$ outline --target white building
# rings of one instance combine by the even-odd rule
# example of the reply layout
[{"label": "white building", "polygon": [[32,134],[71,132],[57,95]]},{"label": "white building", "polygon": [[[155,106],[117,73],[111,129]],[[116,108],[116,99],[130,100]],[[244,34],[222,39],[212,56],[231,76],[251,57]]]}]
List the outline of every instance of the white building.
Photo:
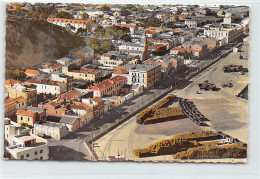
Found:
[{"label": "white building", "polygon": [[184,19],[185,25],[187,25],[188,28],[197,28],[197,21],[194,19]]},{"label": "white building", "polygon": [[34,134],[39,135],[44,135],[49,136],[57,140],[59,140],[63,137],[69,133],[69,131],[65,124],[63,124],[52,122],[44,122],[46,123],[38,124],[34,124]]},{"label": "white building", "polygon": [[25,160],[47,160],[49,155],[48,146],[48,141],[40,137],[33,134],[29,133],[29,131],[24,128],[18,124],[7,120],[5,126],[5,139],[9,142],[9,146],[5,147],[6,150],[8,154],[8,158],[14,159]]},{"label": "white building", "polygon": [[72,19],[56,18],[49,18],[51,17],[47,18],[47,22],[60,26],[65,28],[66,27],[71,26],[75,28],[76,29],[72,32],[74,32],[78,31],[76,30],[80,28],[87,29],[89,31],[93,30],[91,28],[91,24],[93,24],[89,21],[77,19]]},{"label": "white building", "polygon": [[42,79],[38,80],[32,79],[30,79],[25,82],[28,83],[36,85],[36,88],[37,94],[42,94],[40,93],[56,95],[65,92],[67,89],[67,84],[59,81],[54,81],[47,79]]}]

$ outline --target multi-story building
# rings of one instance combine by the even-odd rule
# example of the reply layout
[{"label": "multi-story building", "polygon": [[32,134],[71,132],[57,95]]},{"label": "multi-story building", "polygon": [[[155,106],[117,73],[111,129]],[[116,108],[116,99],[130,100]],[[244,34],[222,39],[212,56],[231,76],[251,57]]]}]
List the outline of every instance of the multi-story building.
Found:
[{"label": "multi-story building", "polygon": [[135,34],[134,33],[136,29],[136,24],[124,24],[118,23],[120,24],[115,25],[119,27],[124,27],[129,29],[131,34]]},{"label": "multi-story building", "polygon": [[18,109],[25,109],[26,107],[26,101],[24,97],[21,96],[16,98],[12,98],[6,97],[5,100],[5,117],[11,117],[15,114]]},{"label": "multi-story building", "polygon": [[139,85],[144,87],[145,88],[149,88],[153,86],[160,81],[161,77],[161,70],[160,65],[141,64],[137,64],[133,66],[135,67],[129,69],[129,83],[127,84],[135,85]]},{"label": "multi-story building", "polygon": [[67,90],[71,89],[72,87],[72,78],[71,76],[60,73],[52,73],[50,79],[53,81],[58,81],[66,84],[67,88]]},{"label": "multi-story building", "polygon": [[12,98],[16,98],[22,96],[24,99],[25,97],[26,105],[31,106],[36,106],[37,104],[37,99],[36,90],[32,88],[28,88],[18,83],[15,84],[11,86],[7,86],[6,85],[5,90],[7,97]]},{"label": "multi-story building", "polygon": [[[208,51],[207,50],[207,45],[204,43],[200,41],[188,41],[179,46],[175,47],[170,50],[170,54],[175,55],[181,55],[182,52],[189,52],[193,54],[189,57],[188,58],[194,58],[194,57],[199,59],[205,57]],[[184,57],[186,58],[188,57]]]},{"label": "multi-story building", "polygon": [[35,125],[34,124],[44,120],[46,117],[46,110],[43,108],[33,107],[28,105],[26,109],[20,109],[16,112],[17,118],[17,123],[22,124],[27,124],[31,126]]},{"label": "multi-story building", "polygon": [[50,122],[49,121],[39,124],[34,124],[33,129],[35,135],[45,136],[49,136],[57,140],[59,140],[63,137],[69,133],[69,131],[65,124],[58,123],[54,122]]},{"label": "multi-story building", "polygon": [[30,84],[34,84],[36,87],[37,94],[41,94],[41,93],[45,94],[49,94],[56,95],[65,92],[67,89],[67,84],[59,81],[55,81],[47,79],[42,79],[38,80],[34,79],[30,79],[25,82],[25,83]]},{"label": "multi-story building", "polygon": [[5,139],[8,143],[8,147],[5,147],[5,156],[6,158],[22,160],[47,160],[49,157],[48,145],[48,141],[36,135],[30,133],[30,130],[27,128],[25,128],[18,124],[9,120],[5,121]]},{"label": "multi-story building", "polygon": [[160,65],[161,69],[161,78],[167,78],[170,73],[172,70],[173,69],[172,62],[170,61],[168,56],[156,56],[154,57],[149,59],[143,62],[143,64],[151,64]]},{"label": "multi-story building", "polygon": [[213,38],[197,37],[191,39],[194,41],[200,41],[206,44],[207,46],[208,52],[211,52],[220,47],[221,44],[220,40]]},{"label": "multi-story building", "polygon": [[194,19],[184,19],[184,21],[185,25],[189,28],[197,28],[197,21]]},{"label": "multi-story building", "polygon": [[131,85],[137,85],[141,86],[145,88],[149,88],[153,86],[157,83],[158,83],[161,78],[161,66],[157,64],[134,64],[132,65],[120,66],[113,72],[112,76],[121,76],[126,78],[126,84]]},{"label": "multi-story building", "polygon": [[99,83],[94,85],[89,88],[91,90],[94,92],[94,96],[102,97],[102,96],[106,95],[110,96],[111,95],[118,95],[122,87],[126,82],[126,78],[122,76],[115,76],[111,78]]},{"label": "multi-story building", "polygon": [[76,79],[82,79],[88,81],[94,81],[94,82],[102,76],[101,71],[97,69],[81,68],[78,70],[69,70],[69,68],[67,67],[63,67],[63,73]]},{"label": "multi-story building", "polygon": [[73,19],[57,18],[47,18],[47,22],[63,27],[72,26],[76,29],[74,30],[76,33],[77,29],[81,28],[85,29],[89,32],[93,31],[92,30],[92,25],[93,23],[89,21],[77,19]]},{"label": "multi-story building", "polygon": [[212,38],[220,39],[224,37],[225,39],[226,37],[226,43],[228,43],[232,42],[236,39],[242,36],[244,31],[244,30],[242,26],[243,25],[232,23],[232,20],[230,14],[227,13],[222,23],[216,25],[210,24],[204,26],[204,35],[205,35]]},{"label": "multi-story building", "polygon": [[61,72],[62,68],[61,64],[57,63],[44,62],[46,63],[42,63],[40,68],[39,70],[43,72],[48,73]]}]

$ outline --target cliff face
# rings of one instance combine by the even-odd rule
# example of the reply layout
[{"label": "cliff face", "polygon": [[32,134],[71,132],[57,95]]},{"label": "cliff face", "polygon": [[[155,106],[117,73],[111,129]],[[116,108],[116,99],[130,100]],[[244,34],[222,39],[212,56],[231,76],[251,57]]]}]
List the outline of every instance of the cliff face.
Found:
[{"label": "cliff face", "polygon": [[46,22],[30,21],[11,21],[7,20],[6,25],[6,67],[22,67],[29,68],[39,64],[43,62],[52,60],[63,56],[67,54],[70,49],[77,48],[84,44],[83,40],[75,35],[70,34],[59,26],[52,25]]}]

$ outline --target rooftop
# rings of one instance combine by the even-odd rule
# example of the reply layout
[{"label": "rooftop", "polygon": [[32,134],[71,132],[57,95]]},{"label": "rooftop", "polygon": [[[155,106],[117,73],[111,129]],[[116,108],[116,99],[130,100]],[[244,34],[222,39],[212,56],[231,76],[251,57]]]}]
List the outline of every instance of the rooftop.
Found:
[{"label": "rooftop", "polygon": [[71,124],[75,119],[76,121],[77,117],[67,116],[62,116],[61,120],[60,118],[60,123],[69,124]]}]

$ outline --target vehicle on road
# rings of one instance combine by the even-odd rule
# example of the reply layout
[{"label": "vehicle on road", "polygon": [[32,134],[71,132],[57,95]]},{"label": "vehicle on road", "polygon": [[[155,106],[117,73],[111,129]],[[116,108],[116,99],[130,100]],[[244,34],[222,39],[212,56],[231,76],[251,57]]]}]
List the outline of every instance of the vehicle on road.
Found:
[{"label": "vehicle on road", "polygon": [[223,66],[223,71],[226,73],[235,72],[239,72],[243,70],[243,66],[242,65],[238,65],[230,64],[232,65],[227,65]]},{"label": "vehicle on road", "polygon": [[209,90],[214,91],[217,89],[215,84],[207,82],[209,81],[207,80],[205,80],[200,83],[198,83],[194,86],[196,86],[200,89],[199,90],[211,91]]},{"label": "vehicle on road", "polygon": [[222,83],[220,86],[223,88],[229,87],[230,88],[234,87],[234,84],[230,82],[228,83]]}]

